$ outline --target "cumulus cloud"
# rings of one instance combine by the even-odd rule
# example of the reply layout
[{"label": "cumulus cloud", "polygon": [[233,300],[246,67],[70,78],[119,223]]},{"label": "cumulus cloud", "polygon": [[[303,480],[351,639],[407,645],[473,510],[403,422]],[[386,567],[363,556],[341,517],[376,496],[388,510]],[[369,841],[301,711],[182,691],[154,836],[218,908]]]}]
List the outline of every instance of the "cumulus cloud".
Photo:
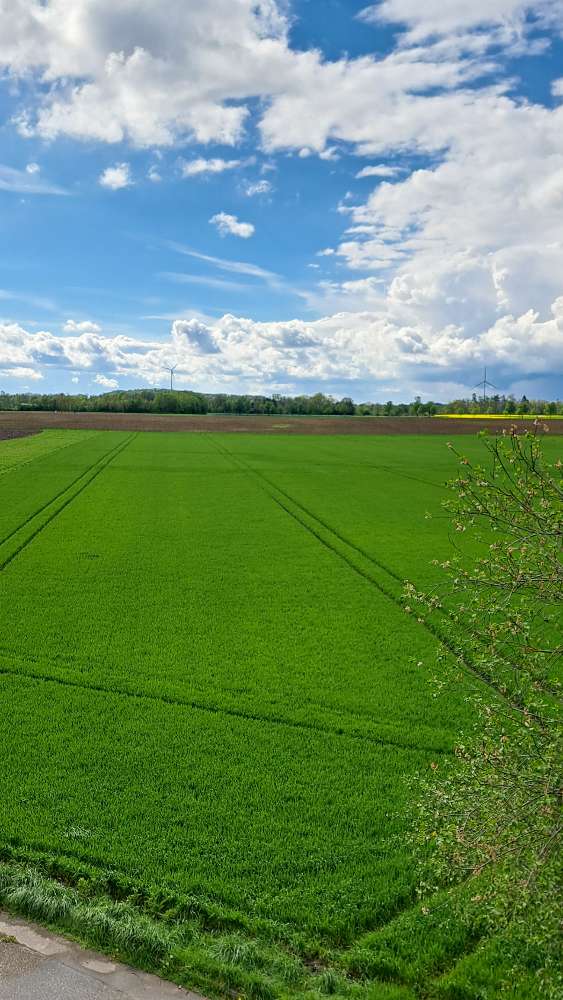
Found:
[{"label": "cumulus cloud", "polygon": [[93,321],[77,321],[70,319],[65,322],[62,330],[66,333],[97,333],[101,332],[101,327]]},{"label": "cumulus cloud", "polygon": [[[443,329],[453,329],[471,358],[470,346],[505,315],[545,317],[563,290],[563,108],[527,103],[505,93],[502,85],[466,87],[463,78],[474,57],[455,58],[461,73],[457,81],[446,79],[452,51],[435,41],[450,16],[452,32],[476,30],[480,48],[473,68],[483,67],[481,57],[493,40],[486,25],[499,23],[517,25],[524,39],[530,23],[521,21],[520,13],[532,10],[532,24],[554,24],[563,3],[505,4],[501,12],[498,5],[459,2],[419,4],[408,0],[390,0],[363,13],[365,17],[398,20],[406,27],[400,47],[375,66],[371,62],[324,66],[321,72],[334,75],[333,103],[315,86],[309,89],[308,100],[290,92],[271,104],[262,124],[272,143],[302,146],[301,123],[315,121],[307,148],[320,148],[333,137],[354,143],[361,154],[431,153],[430,164],[403,177],[383,163],[361,169],[358,177],[380,179],[368,199],[357,205],[341,203],[338,209],[350,224],[336,251],[341,263],[353,271],[378,277],[377,285],[367,280],[320,283],[308,302],[318,310],[375,310],[395,325],[408,326],[427,339],[444,344]],[[429,93],[418,92],[415,73],[435,70],[440,66],[445,74],[440,85]],[[355,87],[360,69],[366,75],[365,105]],[[379,114],[373,114],[373,94],[379,95]],[[331,256],[335,251],[329,247],[318,255]],[[426,71],[419,66],[422,58],[427,59]],[[403,344],[421,341],[402,337]],[[551,88],[558,95],[559,80]]]},{"label": "cumulus cloud", "polygon": [[[399,394],[440,383],[471,386],[485,362],[494,373],[494,382],[506,391],[522,379],[550,378],[563,370],[563,295],[556,299],[545,319],[530,309],[520,315],[505,313],[476,333],[447,322],[439,328],[425,317],[409,323],[408,303],[404,313],[402,301],[409,290],[395,289],[398,304],[394,313],[378,308],[376,283],[371,280],[372,309],[361,311],[343,311],[314,321],[260,322],[228,314],[215,321],[175,319],[166,341],[145,341],[131,337],[82,334],[72,337],[58,337],[48,331],[30,332],[15,324],[0,325],[0,367],[38,370],[43,363],[95,372],[94,383],[112,389],[122,378],[151,385],[158,384],[172,357],[177,365],[176,380],[205,388],[233,385],[242,390],[259,383],[265,387],[283,384],[333,385],[347,381],[354,395],[354,384],[371,384],[371,396],[378,397],[378,385],[395,386]],[[359,291],[349,288],[351,299]]]},{"label": "cumulus cloud", "polygon": [[350,269],[384,277],[388,294],[382,297],[380,306],[394,316],[398,308],[410,314],[410,323],[430,322],[437,327],[450,322],[465,331],[475,333],[494,324],[505,311],[517,316],[533,310],[543,316],[562,291],[563,264],[563,108],[549,109],[535,105],[522,105],[491,95],[468,101],[465,116],[455,124],[450,144],[438,165],[416,170],[403,180],[379,183],[365,202],[350,209],[349,216],[351,224],[336,253]]},{"label": "cumulus cloud", "polygon": [[4,378],[12,378],[36,381],[40,380],[44,377],[41,372],[31,367],[21,366],[17,365],[13,367],[0,369],[0,376]]},{"label": "cumulus cloud", "polygon": [[99,184],[111,190],[117,190],[125,188],[132,185],[133,183],[129,164],[123,162],[107,168],[103,171],[99,178]]},{"label": "cumulus cloud", "polygon": [[93,382],[109,390],[116,389],[120,386],[117,380],[113,378],[111,378],[99,373],[94,377]]},{"label": "cumulus cloud", "polygon": [[408,42],[424,40],[428,37],[466,32],[484,26],[497,26],[515,33],[521,32],[526,28],[526,15],[533,14],[546,25],[563,25],[563,5],[560,0],[493,0],[448,0],[447,5],[441,0],[428,0],[423,4],[415,0],[382,0],[363,9],[357,17],[368,23],[392,22],[408,25]]},{"label": "cumulus cloud", "polygon": [[[114,0],[73,0],[71,18],[68,0],[38,4],[33,0],[14,0],[0,15],[0,64],[14,77],[36,74],[44,91],[41,101],[21,106],[16,118],[21,134],[52,138],[59,135],[113,142],[128,140],[138,146],[170,146],[189,139],[234,145],[241,139],[253,98],[261,98],[259,125],[264,146],[272,150],[294,149],[302,155],[318,154],[331,160],[338,155],[338,144],[353,144],[361,154],[376,155],[393,146],[435,153],[450,144],[452,130],[476,95],[463,89],[496,66],[497,53],[517,35],[524,50],[533,27],[563,23],[563,0],[477,0],[451,0],[445,7],[441,0],[386,0],[363,11],[363,20],[390,20],[405,28],[397,49],[380,58],[369,56],[328,61],[317,51],[291,50],[284,4],[271,0],[208,0],[204,5],[171,0],[165,6],[149,0],[122,0],[117,11]],[[188,176],[230,169],[237,161],[201,158],[187,163]],[[464,31],[464,46],[454,50],[443,41],[445,35]]]},{"label": "cumulus cloud", "polygon": [[247,197],[251,197],[259,195],[265,195],[271,193],[273,190],[273,186],[267,179],[264,179],[253,182],[244,182],[243,189],[244,193]]},{"label": "cumulus cloud", "polygon": [[188,161],[181,161],[181,172],[183,177],[219,174],[239,167],[242,161],[237,159],[227,160],[219,158],[206,159],[201,157]]},{"label": "cumulus cloud", "polygon": [[147,179],[154,183],[158,183],[162,181],[162,176],[158,169],[155,165],[151,165],[147,172]]},{"label": "cumulus cloud", "polygon": [[355,176],[358,179],[373,177],[389,178],[395,176],[400,172],[399,168],[382,164],[363,167]]},{"label": "cumulus cloud", "polygon": [[171,337],[177,353],[181,354],[186,350],[190,355],[193,351],[198,354],[217,354],[220,349],[215,339],[213,329],[195,319],[189,320],[175,320],[172,326]]},{"label": "cumulus cloud", "polygon": [[246,239],[252,236],[256,230],[252,223],[240,222],[236,216],[224,212],[220,212],[211,217],[209,222],[217,227],[219,233],[223,236],[230,234]]},{"label": "cumulus cloud", "polygon": [[23,104],[18,117],[21,132],[51,138],[63,134],[74,138],[110,142],[132,141],[136,146],[169,146],[189,138],[232,145],[240,138],[248,112],[245,100],[277,90],[287,62],[287,20],[274,0],[208,0],[202,4],[173,0],[164,5],[148,0],[99,0],[52,0],[45,4],[30,0],[13,0],[0,8],[0,63],[14,76],[36,73],[46,89],[45,99],[36,106]]},{"label": "cumulus cloud", "polygon": [[40,167],[36,162],[31,162],[26,165],[26,173],[32,175],[37,175],[40,171]]},{"label": "cumulus cloud", "polygon": [[[382,121],[392,111],[397,124],[412,94],[449,89],[475,77],[475,59],[481,57],[483,47],[454,58],[440,49],[399,51],[379,60],[372,57],[326,61],[319,52],[290,49],[285,3],[268,0],[207,0],[203,5],[173,0],[164,5],[148,0],[122,0],[117,7],[113,0],[52,0],[42,5],[33,0],[16,0],[0,9],[0,63],[14,78],[35,75],[42,83],[42,100],[22,104],[15,119],[22,134],[51,139],[59,135],[111,143],[129,141],[140,147],[172,146],[188,139],[234,145],[242,138],[252,99],[263,98],[261,128],[265,145],[272,149],[293,148],[307,155],[314,151],[332,160],[338,155],[336,141],[361,143],[374,118]],[[386,16],[404,20],[411,16],[407,2],[388,10]],[[431,3],[443,15],[443,4]]]}]

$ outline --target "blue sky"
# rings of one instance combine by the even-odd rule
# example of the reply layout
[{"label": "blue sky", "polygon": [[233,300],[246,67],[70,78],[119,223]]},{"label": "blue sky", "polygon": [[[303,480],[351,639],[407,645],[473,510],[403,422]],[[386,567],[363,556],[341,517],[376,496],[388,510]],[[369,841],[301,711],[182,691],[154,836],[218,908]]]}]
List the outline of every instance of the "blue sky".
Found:
[{"label": "blue sky", "polygon": [[560,398],[563,381],[563,0],[386,0],[370,5],[352,0],[261,0],[170,1],[166,6],[151,0],[15,0],[0,13],[0,390],[96,391],[165,384],[165,365],[177,363],[177,385],[208,391],[281,392],[323,391],[359,399],[449,398],[470,392],[485,363],[502,391]]}]

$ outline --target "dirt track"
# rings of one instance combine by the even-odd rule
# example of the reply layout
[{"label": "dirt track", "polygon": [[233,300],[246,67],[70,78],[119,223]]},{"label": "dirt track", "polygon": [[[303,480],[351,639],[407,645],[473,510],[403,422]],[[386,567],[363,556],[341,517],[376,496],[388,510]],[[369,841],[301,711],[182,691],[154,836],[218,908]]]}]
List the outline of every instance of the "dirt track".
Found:
[{"label": "dirt track", "polygon": [[[512,421],[479,419],[471,420],[452,420],[424,417],[323,417],[227,415],[171,415],[165,414],[41,412],[0,411],[0,439],[35,433],[45,428],[145,431],[236,432],[279,434],[434,434],[450,436],[461,434],[475,434],[484,428],[499,433],[510,428]],[[533,429],[533,422],[518,419],[513,422],[521,429]],[[563,427],[552,427],[552,433],[563,433]]]}]

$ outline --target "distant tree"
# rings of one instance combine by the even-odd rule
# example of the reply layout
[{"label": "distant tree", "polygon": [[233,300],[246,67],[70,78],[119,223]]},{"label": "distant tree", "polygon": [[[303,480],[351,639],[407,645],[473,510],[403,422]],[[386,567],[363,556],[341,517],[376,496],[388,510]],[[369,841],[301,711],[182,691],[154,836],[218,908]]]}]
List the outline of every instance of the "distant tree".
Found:
[{"label": "distant tree", "polygon": [[530,406],[528,401],[525,395],[523,395],[522,398],[517,407],[517,414],[524,415],[530,413]]},{"label": "distant tree", "polygon": [[354,404],[350,397],[345,397],[334,405],[334,410],[335,414],[342,415],[353,415],[355,411]]}]

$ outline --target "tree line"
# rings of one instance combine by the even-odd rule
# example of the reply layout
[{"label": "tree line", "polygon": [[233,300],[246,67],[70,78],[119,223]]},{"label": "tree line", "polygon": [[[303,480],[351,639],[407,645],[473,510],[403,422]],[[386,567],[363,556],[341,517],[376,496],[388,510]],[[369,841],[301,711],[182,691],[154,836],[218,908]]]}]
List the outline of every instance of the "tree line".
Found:
[{"label": "tree line", "polygon": [[418,396],[411,402],[367,402],[355,403],[349,396],[338,399],[320,392],[312,395],[285,396],[275,393],[271,395],[209,394],[185,390],[137,389],[133,390],[117,390],[97,395],[71,394],[10,393],[0,392],[0,410],[29,410],[52,411],[204,414],[209,413],[234,414],[301,415],[408,416],[430,416],[438,414],[511,414],[523,416],[527,414],[563,415],[563,402],[522,398],[518,401],[512,396],[497,395],[482,401],[474,394],[471,399],[458,399],[449,403],[423,402]]}]

